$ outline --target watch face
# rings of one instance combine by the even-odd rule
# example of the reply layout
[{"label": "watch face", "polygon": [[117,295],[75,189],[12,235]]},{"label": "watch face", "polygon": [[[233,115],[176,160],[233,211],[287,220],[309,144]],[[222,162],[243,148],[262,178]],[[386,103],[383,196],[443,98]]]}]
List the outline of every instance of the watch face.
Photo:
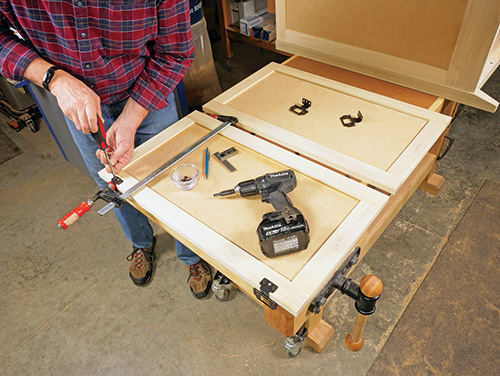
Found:
[{"label": "watch face", "polygon": [[56,70],[61,69],[54,66],[51,66],[47,71],[42,81],[42,84],[45,89],[50,91],[48,86],[52,79]]}]

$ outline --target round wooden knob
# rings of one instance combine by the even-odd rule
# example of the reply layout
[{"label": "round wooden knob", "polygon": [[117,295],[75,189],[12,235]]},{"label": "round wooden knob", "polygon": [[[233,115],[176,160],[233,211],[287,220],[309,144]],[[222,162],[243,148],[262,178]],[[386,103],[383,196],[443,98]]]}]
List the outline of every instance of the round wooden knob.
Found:
[{"label": "round wooden knob", "polygon": [[369,298],[373,298],[381,294],[383,288],[383,284],[380,278],[374,275],[367,275],[362,278],[360,285],[360,290],[365,296]]},{"label": "round wooden knob", "polygon": [[362,349],[364,345],[364,341],[362,337],[361,337],[355,342],[353,341],[352,334],[350,333],[346,335],[345,341],[346,347],[351,351],[356,352]]}]

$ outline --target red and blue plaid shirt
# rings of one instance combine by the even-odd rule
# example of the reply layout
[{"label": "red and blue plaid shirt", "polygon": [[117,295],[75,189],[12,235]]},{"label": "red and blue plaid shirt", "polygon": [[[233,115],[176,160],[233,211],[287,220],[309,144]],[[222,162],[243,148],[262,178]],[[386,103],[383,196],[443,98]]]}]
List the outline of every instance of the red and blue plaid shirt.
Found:
[{"label": "red and blue plaid shirt", "polygon": [[[14,0],[8,1],[0,0],[0,66],[2,75],[18,81],[22,80],[26,68],[36,57],[41,57],[72,74],[84,82],[99,95],[103,104],[111,104],[130,97],[149,110],[161,109],[167,105],[166,98],[183,77],[194,56],[194,49],[191,37],[188,0]],[[16,37],[10,28],[17,30],[24,40]]]}]

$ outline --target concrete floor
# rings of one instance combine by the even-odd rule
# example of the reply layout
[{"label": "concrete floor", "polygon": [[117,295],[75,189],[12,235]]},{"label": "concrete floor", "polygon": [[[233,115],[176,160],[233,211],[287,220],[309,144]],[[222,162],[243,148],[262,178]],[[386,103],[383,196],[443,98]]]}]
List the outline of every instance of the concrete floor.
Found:
[{"label": "concrete floor", "polygon": [[[57,228],[57,220],[69,210],[93,195],[98,190],[90,179],[64,160],[45,125],[35,134],[25,130],[17,134],[2,123],[0,127],[25,153],[0,165],[1,238],[3,245],[0,253],[2,293],[0,297],[0,375],[178,375],[185,374],[210,375],[323,375],[328,374],[365,375],[452,232],[486,178],[500,181],[500,112],[492,114],[465,107],[450,131],[456,138],[455,145],[436,170],[448,180],[438,197],[417,191],[351,276],[358,281],[364,274],[373,273],[382,278],[385,288],[376,313],[369,319],[365,333],[365,348],[356,354],[345,349],[344,337],[352,328],[355,312],[352,302],[343,296],[335,296],[325,309],[324,318],[338,331],[322,355],[318,354],[305,344],[298,358],[289,359],[283,346],[284,337],[265,322],[262,308],[242,293],[235,293],[228,302],[221,303],[213,297],[200,301],[193,298],[186,287],[186,270],[174,253],[172,237],[158,228],[157,267],[153,282],[146,288],[135,287],[129,279],[126,258],[131,248],[113,215],[98,216],[95,209],[66,232]],[[228,72],[217,42],[214,46],[217,69],[224,89],[268,62],[282,57],[246,45],[235,44],[236,55],[232,62],[232,71]],[[500,99],[500,71],[485,86],[485,92]]]},{"label": "concrete floor", "polygon": [[498,228],[492,228],[492,224],[500,224],[500,182],[487,179],[452,233],[445,246],[441,252],[371,367],[368,376],[384,376],[392,374],[397,369],[399,374],[414,375],[499,375],[498,359],[500,352],[500,327],[498,323],[500,296],[497,292],[500,281],[500,238]]}]

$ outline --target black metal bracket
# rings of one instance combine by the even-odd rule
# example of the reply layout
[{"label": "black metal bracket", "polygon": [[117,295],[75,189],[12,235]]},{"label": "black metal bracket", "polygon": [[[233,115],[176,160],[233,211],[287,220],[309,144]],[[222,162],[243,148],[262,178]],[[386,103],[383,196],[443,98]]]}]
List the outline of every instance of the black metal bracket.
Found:
[{"label": "black metal bracket", "polygon": [[311,101],[304,98],[302,100],[302,106],[296,104],[290,107],[289,110],[294,113],[301,116],[304,115],[308,113],[307,109],[310,107],[311,107]]},{"label": "black metal bracket", "polygon": [[295,336],[299,342],[303,342],[307,337],[307,329],[304,324],[295,335]]},{"label": "black metal bracket", "polygon": [[256,288],[253,289],[255,295],[257,299],[269,307],[274,310],[277,308],[277,303],[272,300],[269,296],[269,294],[275,292],[277,289],[279,287],[267,279],[265,277],[260,283],[260,291]]},{"label": "black metal bracket", "polygon": [[227,285],[231,284],[231,281],[224,275],[221,272],[217,270],[215,275],[213,279],[215,280],[213,281],[219,280],[218,284],[219,283],[221,285]]},{"label": "black metal bracket", "polygon": [[437,162],[438,162],[448,153],[452,146],[455,140],[455,138],[454,137],[449,135],[445,135],[445,139],[447,142],[445,146],[444,144],[440,154],[437,158]]},{"label": "black metal bracket", "polygon": [[344,127],[352,127],[363,120],[363,116],[361,112],[359,110],[357,113],[357,117],[353,117],[350,114],[341,116],[340,119]]},{"label": "black metal bracket", "polygon": [[293,337],[292,337],[296,344],[304,341],[307,337],[308,331],[306,327],[306,326],[305,322],[302,326]]}]

